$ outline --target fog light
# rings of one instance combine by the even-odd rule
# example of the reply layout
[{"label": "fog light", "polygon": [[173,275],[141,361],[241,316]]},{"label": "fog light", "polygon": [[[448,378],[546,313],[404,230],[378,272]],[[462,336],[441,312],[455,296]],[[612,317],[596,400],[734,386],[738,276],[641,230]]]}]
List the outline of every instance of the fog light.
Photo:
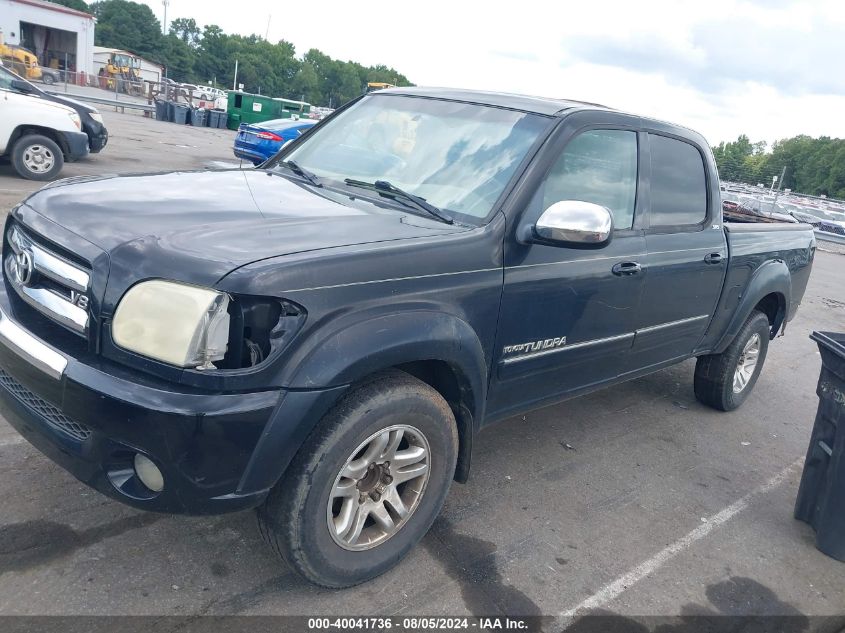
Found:
[{"label": "fog light", "polygon": [[145,456],[137,452],[134,458],[134,468],[138,477],[145,486],[153,492],[161,492],[164,487],[163,475],[155,463]]}]

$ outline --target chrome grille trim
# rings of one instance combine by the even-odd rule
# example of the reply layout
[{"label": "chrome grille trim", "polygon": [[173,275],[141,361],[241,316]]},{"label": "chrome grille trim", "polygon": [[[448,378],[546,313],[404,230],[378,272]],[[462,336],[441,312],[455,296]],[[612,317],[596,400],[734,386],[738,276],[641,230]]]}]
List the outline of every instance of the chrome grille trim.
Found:
[{"label": "chrome grille trim", "polygon": [[[55,254],[36,243],[17,227],[12,227],[9,233],[8,240],[12,252],[5,258],[4,267],[7,278],[18,295],[30,306],[67,328],[81,335],[86,335],[89,319],[88,311],[76,304],[76,299],[86,293],[90,286],[90,274],[77,265]],[[28,254],[32,261],[33,283],[20,280],[15,273],[16,259],[22,252]],[[58,288],[38,283],[39,276],[53,282]]]},{"label": "chrome grille trim", "polygon": [[88,273],[80,269],[75,265],[44,249],[14,227],[10,233],[9,242],[16,254],[26,248],[32,253],[35,270],[61,284],[79,292],[85,292],[89,289],[90,277]]},{"label": "chrome grille trim", "polygon": [[0,307],[0,342],[20,358],[43,371],[54,379],[60,379],[63,375],[68,362],[64,356],[25,330],[6,315]]},{"label": "chrome grille trim", "polygon": [[8,392],[22,405],[32,412],[40,417],[52,428],[80,442],[84,442],[93,434],[89,428],[64,414],[61,410],[38,396],[21,384],[4,370],[0,369],[0,385]]}]

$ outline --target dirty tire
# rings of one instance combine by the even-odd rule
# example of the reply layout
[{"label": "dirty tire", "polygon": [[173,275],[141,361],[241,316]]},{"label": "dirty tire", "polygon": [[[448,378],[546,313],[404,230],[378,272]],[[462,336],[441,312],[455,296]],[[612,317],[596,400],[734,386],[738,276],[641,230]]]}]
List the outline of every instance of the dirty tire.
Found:
[{"label": "dirty tire", "polygon": [[55,83],[55,80],[52,74],[48,73],[44,73],[42,78],[43,82],[47,85],[51,85]]},{"label": "dirty tire", "polygon": [[[769,342],[770,326],[767,316],[756,309],[750,315],[731,344],[722,353],[698,357],[694,380],[694,391],[697,399],[703,404],[722,411],[732,411],[739,407],[745,400],[753,389],[761,371],[766,357]],[[735,392],[734,385],[735,374],[743,356],[743,351],[756,334],[758,338],[759,350],[755,367],[745,385],[739,392]]]},{"label": "dirty tire", "polygon": [[[11,152],[11,161],[14,169],[23,178],[39,181],[46,181],[54,179],[62,169],[64,162],[62,150],[53,140],[45,136],[36,134],[26,134],[15,142]],[[36,148],[39,155],[46,155],[50,157],[51,165],[47,170],[39,171],[32,159],[28,157],[28,151]]]},{"label": "dirty tire", "polygon": [[[453,477],[457,460],[458,436],[454,415],[443,397],[430,386],[404,372],[393,370],[375,375],[352,390],[320,421],[258,512],[259,527],[263,537],[278,554],[308,580],[322,586],[337,588],[353,586],[378,576],[396,565],[426,533],[442,507]],[[409,425],[420,431],[428,443],[428,478],[415,508],[389,538],[368,549],[355,551],[340,546],[329,528],[327,509],[339,473],[357,448],[377,432],[397,425]]]}]

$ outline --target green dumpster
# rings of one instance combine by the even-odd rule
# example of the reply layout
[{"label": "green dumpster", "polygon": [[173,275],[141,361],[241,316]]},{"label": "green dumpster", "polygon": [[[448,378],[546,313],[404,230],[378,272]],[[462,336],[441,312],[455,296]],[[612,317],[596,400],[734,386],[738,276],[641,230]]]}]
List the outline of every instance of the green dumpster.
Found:
[{"label": "green dumpster", "polygon": [[[283,118],[306,117],[310,111],[310,104],[303,102],[237,91],[228,92],[228,104],[227,111],[232,115],[239,114],[239,123],[253,124],[275,119]],[[229,125],[232,130],[238,126],[232,127],[232,119],[230,115]]]}]

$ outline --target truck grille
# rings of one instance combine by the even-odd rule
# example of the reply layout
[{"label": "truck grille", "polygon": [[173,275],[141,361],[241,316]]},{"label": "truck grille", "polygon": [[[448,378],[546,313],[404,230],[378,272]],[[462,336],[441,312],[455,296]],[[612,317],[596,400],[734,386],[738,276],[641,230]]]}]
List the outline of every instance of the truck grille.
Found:
[{"label": "truck grille", "polygon": [[90,274],[83,268],[36,242],[14,225],[8,235],[9,253],[5,256],[4,271],[10,284],[20,298],[34,309],[73,332],[81,336],[87,336],[89,321],[88,306],[89,302]]},{"label": "truck grille", "polygon": [[0,385],[4,388],[25,407],[38,415],[52,428],[80,442],[87,440],[91,435],[91,431],[84,425],[75,421],[64,414],[57,408],[30,391],[2,369],[0,369]]}]

